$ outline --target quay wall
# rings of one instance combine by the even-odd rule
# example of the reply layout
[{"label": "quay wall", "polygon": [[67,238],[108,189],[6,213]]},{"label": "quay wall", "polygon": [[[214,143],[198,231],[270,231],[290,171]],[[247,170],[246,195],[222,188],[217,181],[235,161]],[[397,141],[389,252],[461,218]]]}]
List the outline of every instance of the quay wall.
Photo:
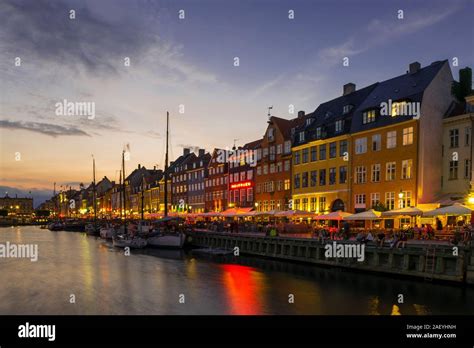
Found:
[{"label": "quay wall", "polygon": [[[188,243],[196,247],[222,249],[233,251],[235,247],[239,247],[239,254],[250,255],[309,263],[326,266],[341,267],[362,271],[409,276],[429,280],[447,281],[474,285],[474,258],[469,247],[458,247],[458,256],[453,255],[453,246],[443,245],[409,245],[405,248],[391,249],[389,247],[379,248],[369,245],[365,247],[365,259],[361,262],[354,258],[325,258],[325,245],[314,239],[310,239],[283,237],[270,237],[230,233],[194,231],[188,233]],[[352,242],[336,241],[339,243],[354,243]]]}]

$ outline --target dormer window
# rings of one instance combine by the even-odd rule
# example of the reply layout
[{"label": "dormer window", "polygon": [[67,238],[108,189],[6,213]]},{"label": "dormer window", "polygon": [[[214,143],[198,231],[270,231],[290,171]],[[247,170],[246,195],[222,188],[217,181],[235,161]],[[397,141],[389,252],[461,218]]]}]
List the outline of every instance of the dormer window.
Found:
[{"label": "dormer window", "polygon": [[274,139],[274,130],[273,128],[269,128],[268,131],[267,138],[268,136],[268,141],[273,141]]},{"label": "dormer window", "polygon": [[325,114],[325,117],[326,119],[330,117],[332,113],[329,111],[328,110]]},{"label": "dormer window", "polygon": [[376,111],[374,110],[369,110],[364,112],[363,113],[363,124],[367,124],[370,123],[375,122],[376,116]]},{"label": "dormer window", "polygon": [[321,127],[317,127],[316,130],[316,139],[320,139],[321,137]]},{"label": "dormer window", "polygon": [[349,105],[351,104],[343,106],[343,114],[347,114],[352,109],[353,105]]},{"label": "dormer window", "polygon": [[337,122],[336,120],[335,127],[335,132],[337,133],[342,132],[344,124],[344,120],[338,120]]},{"label": "dormer window", "polygon": [[306,121],[306,125],[308,126],[312,123],[313,119],[312,118],[308,118]]},{"label": "dormer window", "polygon": [[305,140],[305,135],[304,131],[303,131],[299,133],[299,141],[302,142]]}]

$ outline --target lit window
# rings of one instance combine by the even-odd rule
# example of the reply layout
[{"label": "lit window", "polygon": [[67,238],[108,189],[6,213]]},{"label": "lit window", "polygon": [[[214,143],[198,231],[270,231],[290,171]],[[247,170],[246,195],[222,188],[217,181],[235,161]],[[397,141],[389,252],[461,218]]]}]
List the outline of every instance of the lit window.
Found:
[{"label": "lit window", "polygon": [[413,144],[413,127],[403,128],[403,145],[409,145]]},{"label": "lit window", "polygon": [[367,124],[370,123],[375,122],[375,118],[376,114],[375,110],[369,110],[365,112],[363,112],[363,124]]},{"label": "lit window", "polygon": [[387,149],[395,148],[396,146],[396,131],[391,131],[387,133]]}]

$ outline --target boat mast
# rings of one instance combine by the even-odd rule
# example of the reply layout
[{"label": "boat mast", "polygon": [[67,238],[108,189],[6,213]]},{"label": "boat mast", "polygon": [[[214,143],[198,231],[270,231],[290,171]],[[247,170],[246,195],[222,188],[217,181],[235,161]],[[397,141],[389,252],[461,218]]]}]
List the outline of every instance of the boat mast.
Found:
[{"label": "boat mast", "polygon": [[122,170],[123,176],[122,174],[123,180],[123,185],[122,189],[123,195],[123,211],[124,219],[126,219],[126,203],[125,184],[125,161],[124,157],[125,153],[125,150],[123,150],[122,155]]},{"label": "boat mast", "polygon": [[169,123],[169,112],[167,112],[166,127],[166,143],[165,162],[164,179],[165,183],[164,192],[164,200],[165,204],[164,211],[164,216],[167,217],[168,215],[168,151]]},{"label": "boat mast", "polygon": [[141,196],[141,219],[143,222],[144,218],[144,177],[142,174],[142,179]]},{"label": "boat mast", "polygon": [[56,182],[54,182],[53,195],[54,200],[55,204],[55,210],[56,220],[58,216],[58,197],[56,197]]},{"label": "boat mast", "polygon": [[97,209],[96,204],[96,185],[95,168],[95,159],[93,155],[92,154],[93,160],[93,200],[94,218],[94,224],[96,221],[97,216],[96,211]]},{"label": "boat mast", "polygon": [[120,169],[119,180],[119,189],[118,194],[119,192],[119,202],[120,218],[122,219],[123,212],[122,211],[122,172]]}]

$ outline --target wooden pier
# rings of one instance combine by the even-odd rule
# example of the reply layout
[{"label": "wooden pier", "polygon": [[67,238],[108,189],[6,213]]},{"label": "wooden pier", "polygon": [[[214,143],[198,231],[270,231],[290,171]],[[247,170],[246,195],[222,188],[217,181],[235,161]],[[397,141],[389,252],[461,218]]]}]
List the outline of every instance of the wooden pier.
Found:
[{"label": "wooden pier", "polygon": [[[281,237],[268,237],[249,234],[196,231],[188,233],[188,240],[191,245],[203,248],[213,248],[234,251],[237,246],[239,254],[251,255],[316,264],[326,266],[341,267],[363,271],[414,277],[427,280],[436,280],[470,284],[474,286],[474,257],[471,253],[471,249],[463,246],[458,246],[458,256],[454,255],[453,246],[445,245],[409,245],[404,248],[392,249],[388,247],[378,248],[374,245],[365,246],[365,256],[362,263],[355,258],[325,258],[325,245],[316,239]],[[337,241],[337,243],[354,243],[354,241]]]}]

